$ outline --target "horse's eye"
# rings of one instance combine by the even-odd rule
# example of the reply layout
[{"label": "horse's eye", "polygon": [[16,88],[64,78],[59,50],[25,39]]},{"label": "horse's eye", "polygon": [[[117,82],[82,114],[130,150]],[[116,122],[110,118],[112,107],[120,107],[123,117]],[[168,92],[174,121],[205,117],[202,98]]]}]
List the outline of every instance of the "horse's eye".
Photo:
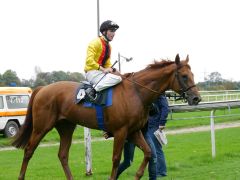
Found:
[{"label": "horse's eye", "polygon": [[183,75],[182,78],[185,83],[187,83],[188,79],[188,76],[187,75]]}]

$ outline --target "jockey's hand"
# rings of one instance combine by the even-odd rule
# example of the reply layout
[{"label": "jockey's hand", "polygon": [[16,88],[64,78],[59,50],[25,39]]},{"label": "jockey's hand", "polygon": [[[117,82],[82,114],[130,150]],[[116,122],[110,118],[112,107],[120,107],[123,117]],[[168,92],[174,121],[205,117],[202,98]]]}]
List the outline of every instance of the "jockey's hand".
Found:
[{"label": "jockey's hand", "polygon": [[103,134],[104,138],[107,139],[109,138],[109,134],[108,133],[104,131]]},{"label": "jockey's hand", "polygon": [[103,68],[103,72],[106,73],[112,73],[113,71],[114,70],[110,67],[111,68]]},{"label": "jockey's hand", "polygon": [[119,71],[115,71],[113,74],[120,76],[121,76],[121,73]]},{"label": "jockey's hand", "polygon": [[103,131],[103,135],[105,139],[107,139],[111,137],[112,137],[114,136],[110,133]]},{"label": "jockey's hand", "polygon": [[166,126],[161,126],[160,124],[159,129],[161,130],[165,129]]}]

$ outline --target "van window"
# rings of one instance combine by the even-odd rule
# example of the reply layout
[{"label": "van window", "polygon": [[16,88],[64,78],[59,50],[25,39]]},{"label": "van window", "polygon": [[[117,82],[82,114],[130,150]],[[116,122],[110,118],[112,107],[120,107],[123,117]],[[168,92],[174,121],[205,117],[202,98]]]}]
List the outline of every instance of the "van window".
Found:
[{"label": "van window", "polygon": [[1,95],[0,98],[0,109],[3,109],[4,107],[3,101],[3,97]]},{"label": "van window", "polygon": [[27,108],[29,100],[29,96],[27,95],[7,95],[6,97],[7,105],[9,109]]}]

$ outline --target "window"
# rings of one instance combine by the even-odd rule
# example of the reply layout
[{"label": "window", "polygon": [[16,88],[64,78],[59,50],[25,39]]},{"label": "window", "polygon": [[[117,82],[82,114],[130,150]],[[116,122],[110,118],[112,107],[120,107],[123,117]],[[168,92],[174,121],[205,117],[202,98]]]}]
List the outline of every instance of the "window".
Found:
[{"label": "window", "polygon": [[3,97],[1,95],[0,98],[0,109],[3,109],[4,107],[3,101]]},{"label": "window", "polygon": [[9,109],[27,108],[29,100],[29,96],[27,95],[7,95],[6,97],[7,105]]}]

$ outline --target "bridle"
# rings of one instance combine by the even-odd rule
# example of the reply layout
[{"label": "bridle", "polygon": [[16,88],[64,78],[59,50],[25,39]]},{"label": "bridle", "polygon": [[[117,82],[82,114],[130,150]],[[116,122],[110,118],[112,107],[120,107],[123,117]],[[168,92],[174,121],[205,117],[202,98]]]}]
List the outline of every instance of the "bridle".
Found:
[{"label": "bridle", "polygon": [[[168,94],[165,96],[170,97],[174,97],[176,101],[177,100],[180,100],[185,99],[186,101],[187,96],[187,92],[192,88],[196,86],[195,84],[188,87],[184,81],[183,77],[180,75],[179,70],[183,67],[187,65],[177,65],[177,67],[175,71],[175,73],[174,80],[172,82],[173,84],[176,78],[178,82],[180,87],[181,87],[179,95],[174,95]],[[144,88],[149,90],[150,91],[159,95],[162,95],[166,93],[164,92],[160,92],[156,90],[150,88],[140,83],[135,80],[134,81],[134,77],[135,73],[133,71],[131,74],[131,79],[126,77],[125,79]]]},{"label": "bridle", "polygon": [[187,86],[187,85],[184,81],[183,77],[179,74],[179,70],[183,67],[187,65],[179,65],[181,64],[177,65],[177,69],[176,69],[174,78],[173,82],[174,82],[176,78],[178,82],[180,87],[181,87],[180,91],[179,96],[174,95],[176,96],[174,96],[175,98],[178,97],[176,100],[187,99],[187,92],[192,88],[197,86],[194,84],[190,86]]}]

